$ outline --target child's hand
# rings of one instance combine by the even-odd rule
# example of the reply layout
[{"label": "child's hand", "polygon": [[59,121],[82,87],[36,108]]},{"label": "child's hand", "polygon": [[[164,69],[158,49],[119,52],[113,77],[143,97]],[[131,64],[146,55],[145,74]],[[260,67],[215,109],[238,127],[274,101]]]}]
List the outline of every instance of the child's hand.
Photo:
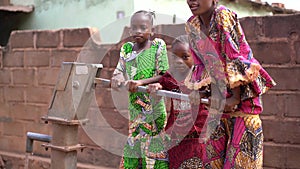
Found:
[{"label": "child's hand", "polygon": [[158,90],[162,89],[162,85],[159,83],[152,83],[154,84],[149,84],[147,88],[147,92],[149,93],[153,93],[157,91]]},{"label": "child's hand", "polygon": [[234,112],[237,108],[237,105],[229,105],[225,104],[224,111],[226,113]]},{"label": "child's hand", "polygon": [[142,81],[136,80],[129,80],[125,82],[125,86],[126,86],[129,92],[136,92],[137,90],[138,85],[139,86],[140,86],[144,85],[140,82]]},{"label": "child's hand", "polygon": [[111,88],[115,89],[119,88],[122,84],[123,82],[124,84],[124,78],[122,78],[118,76],[114,76],[113,78],[112,76],[111,83]]}]

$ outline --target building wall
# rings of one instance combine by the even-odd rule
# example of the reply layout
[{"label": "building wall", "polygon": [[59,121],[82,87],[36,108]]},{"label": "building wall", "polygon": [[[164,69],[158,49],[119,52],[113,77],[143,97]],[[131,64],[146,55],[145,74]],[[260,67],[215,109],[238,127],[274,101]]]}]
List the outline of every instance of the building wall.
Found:
[{"label": "building wall", "polygon": [[[134,12],[142,9],[155,11],[156,15],[155,24],[171,24],[175,23],[178,24],[183,23],[192,15],[185,0],[148,0],[146,1],[136,0],[71,0],[67,1],[63,0],[29,0],[25,1],[21,0],[10,0],[10,3],[16,5],[34,5],[35,9],[32,14],[22,17],[19,29],[24,30],[41,29],[43,30],[67,28],[88,27],[94,27],[98,29],[103,33],[101,38],[104,43],[117,43],[120,39],[122,30],[124,26],[129,25],[130,21],[130,17]],[[220,1],[220,4],[227,6],[238,13],[239,17],[252,16],[257,16],[270,15],[270,13],[264,10],[256,8],[254,9],[246,4],[236,3],[229,3]],[[117,20],[117,11],[124,11],[125,14],[125,18]]]},{"label": "building wall", "polygon": [[[24,167],[26,132],[35,132],[51,135],[51,124],[45,124],[40,118],[46,114],[62,61],[81,61],[97,63],[102,63],[104,67],[99,76],[103,78],[110,78],[118,59],[120,44],[108,45],[87,45],[93,31],[87,28],[78,29],[40,30],[16,31],[12,33],[8,45],[0,50],[0,154],[4,164],[13,168]],[[263,65],[263,66],[277,82],[277,86],[263,96],[264,106],[264,111],[262,115],[265,139],[264,146],[264,166],[268,169],[287,168],[300,169],[299,155],[300,151],[300,118],[299,113],[300,90],[299,86],[300,60],[300,53],[299,48],[300,42],[299,21],[300,15],[291,15],[260,17],[248,17],[240,20],[255,56]],[[126,102],[115,107],[110,88],[96,86],[96,101],[105,120],[110,126],[109,128],[101,127],[105,134],[100,134],[98,137],[111,145],[111,151],[117,143],[111,138],[106,135],[111,128],[126,136],[127,130],[127,121],[122,112],[117,111],[126,107]],[[83,152],[78,151],[78,161],[95,166],[104,166],[116,168],[120,160],[120,156],[112,154],[98,144],[95,140],[88,137],[84,130],[80,129],[79,134],[79,142],[88,146]],[[184,24],[177,25],[159,25],[156,30],[161,37],[165,38],[169,45],[171,40],[165,35],[176,35],[184,33]],[[35,142],[33,157],[49,158],[50,152],[41,147],[41,143]],[[49,168],[49,161],[36,159],[30,160],[30,166],[41,166]],[[126,98],[125,94],[119,98]],[[280,27],[277,25],[286,25]]]},{"label": "building wall", "polygon": [[31,0],[27,1],[17,0],[11,0],[11,3],[15,5],[34,5],[35,9],[31,15],[22,18],[23,22],[19,25],[22,25],[18,28],[22,30],[41,29],[47,29],[45,30],[54,29],[68,28],[89,27],[94,27],[106,33],[102,34],[102,40],[108,43],[113,42],[118,42],[120,38],[123,26],[128,24],[128,19],[121,19],[116,24],[117,18],[117,11],[124,11],[125,18],[130,16],[133,12],[134,5],[132,0],[71,0],[67,1],[63,0]]},{"label": "building wall", "polygon": [[226,2],[221,0],[220,3],[220,4],[225,6],[231,9],[237,13],[239,18],[251,16],[264,16],[273,15],[272,12],[269,12],[264,9],[262,9],[258,7],[255,8],[249,4],[245,3],[246,2],[241,2],[237,3],[231,2],[230,3],[226,1]]},{"label": "building wall", "polygon": [[[177,24],[184,23],[192,14],[186,2],[186,0],[153,0],[145,1],[135,0],[134,3],[134,8],[135,10],[142,9],[149,10],[149,9],[153,10],[157,13],[164,15],[168,15],[168,17],[164,17],[164,19],[162,20],[157,20],[158,24],[169,24],[173,23],[172,20],[173,15],[176,15],[177,19],[176,22]],[[268,12],[265,10],[258,7],[254,8],[250,5],[244,2],[239,2],[237,3],[225,1],[221,0],[220,2],[219,0],[219,5],[224,5],[231,9],[237,13],[239,17],[254,16],[259,16],[272,15],[272,13]]]}]

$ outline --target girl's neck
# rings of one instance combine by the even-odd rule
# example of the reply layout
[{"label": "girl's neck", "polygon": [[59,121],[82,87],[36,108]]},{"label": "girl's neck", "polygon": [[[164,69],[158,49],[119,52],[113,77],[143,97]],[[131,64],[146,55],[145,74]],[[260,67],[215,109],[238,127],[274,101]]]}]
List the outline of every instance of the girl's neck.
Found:
[{"label": "girl's neck", "polygon": [[147,40],[141,43],[136,43],[136,44],[135,47],[136,45],[135,50],[138,51],[142,51],[144,49],[148,48],[150,43],[150,40]]},{"label": "girl's neck", "polygon": [[210,26],[210,22],[214,11],[215,10],[215,6],[212,6],[208,11],[200,15],[199,14],[200,23],[207,28]]}]

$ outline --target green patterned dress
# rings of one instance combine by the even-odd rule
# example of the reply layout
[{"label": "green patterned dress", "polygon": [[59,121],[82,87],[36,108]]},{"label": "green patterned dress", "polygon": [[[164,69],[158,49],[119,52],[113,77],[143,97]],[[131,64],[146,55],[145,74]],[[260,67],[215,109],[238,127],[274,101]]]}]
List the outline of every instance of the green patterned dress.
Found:
[{"label": "green patterned dress", "polygon": [[[149,169],[152,168],[163,169],[168,167],[167,155],[164,146],[165,137],[164,134],[164,128],[166,124],[166,111],[163,99],[156,100],[146,93],[137,92],[129,94],[129,133],[128,140],[124,148],[124,152],[120,168],[135,169],[140,167]],[[151,47],[138,53],[132,50],[135,43],[127,42],[122,46],[120,54],[120,60],[115,71],[122,72],[126,80],[138,80],[150,78],[163,73],[169,68],[166,46],[165,42],[161,39],[156,38],[152,42]]]}]

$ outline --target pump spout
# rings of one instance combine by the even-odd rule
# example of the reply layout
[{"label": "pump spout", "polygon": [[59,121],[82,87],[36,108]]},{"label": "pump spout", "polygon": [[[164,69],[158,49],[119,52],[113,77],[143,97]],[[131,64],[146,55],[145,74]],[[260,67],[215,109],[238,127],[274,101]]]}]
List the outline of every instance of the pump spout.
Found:
[{"label": "pump spout", "polygon": [[52,137],[48,135],[36,133],[31,132],[27,132],[26,148],[26,152],[28,153],[32,153],[33,151],[33,145],[34,141],[47,142],[49,143],[51,141]]}]

